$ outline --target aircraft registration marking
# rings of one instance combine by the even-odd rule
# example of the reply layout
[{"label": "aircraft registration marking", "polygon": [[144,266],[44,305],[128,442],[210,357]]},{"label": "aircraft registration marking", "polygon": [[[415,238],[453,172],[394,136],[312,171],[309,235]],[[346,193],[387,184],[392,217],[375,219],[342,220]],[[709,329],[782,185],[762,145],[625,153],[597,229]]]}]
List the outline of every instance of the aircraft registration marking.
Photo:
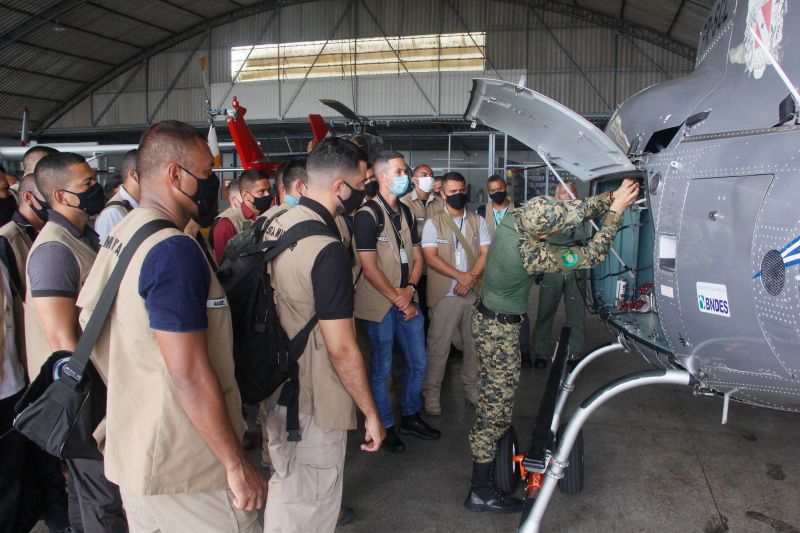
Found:
[{"label": "aircraft registration marking", "polygon": [[700,312],[730,318],[731,314],[726,285],[702,282],[697,282],[696,286],[698,307]]},{"label": "aircraft registration marking", "polygon": [[660,292],[663,296],[674,299],[674,291],[673,287],[665,285],[660,285]]}]

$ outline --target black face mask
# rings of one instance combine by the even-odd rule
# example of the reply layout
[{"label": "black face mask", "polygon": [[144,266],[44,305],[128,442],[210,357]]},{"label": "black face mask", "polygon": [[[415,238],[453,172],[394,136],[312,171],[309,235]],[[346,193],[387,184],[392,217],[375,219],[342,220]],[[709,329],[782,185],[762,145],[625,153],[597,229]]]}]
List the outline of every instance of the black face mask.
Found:
[{"label": "black face mask", "polygon": [[365,189],[366,196],[375,197],[378,193],[379,189],[379,185],[377,181],[378,180],[374,180],[369,182],[365,185]]},{"label": "black face mask", "polygon": [[201,216],[191,216],[192,220],[196,222],[201,228],[207,228],[211,226],[218,215],[218,209],[215,208],[213,212],[207,215]]},{"label": "black face mask", "polygon": [[366,195],[366,189],[361,190],[355,189],[346,182],[343,183],[351,190],[351,194],[347,199],[343,200],[339,196],[339,200],[341,201],[345,216],[348,215],[361,206],[363,200]]},{"label": "black face mask", "polygon": [[265,212],[271,207],[273,198],[270,194],[260,197],[252,197],[252,203],[255,209],[261,214]]},{"label": "black face mask", "polygon": [[467,195],[464,193],[458,193],[445,197],[447,204],[451,206],[454,210],[459,210],[463,209],[467,202]]},{"label": "black face mask", "polygon": [[507,197],[507,191],[499,191],[489,195],[489,196],[492,201],[496,204],[503,204],[505,201]]},{"label": "black face mask", "polygon": [[200,225],[199,219],[204,219],[216,212],[218,203],[219,179],[213,171],[206,179],[200,179],[185,168],[181,166],[182,169],[195,179],[197,186],[196,192],[191,196],[182,191],[181,192],[189,198],[198,208],[198,214],[192,217]]},{"label": "black face mask", "polygon": [[78,193],[64,189],[62,191],[75,195],[79,200],[78,206],[70,206],[82,210],[90,216],[94,216],[100,213],[105,208],[105,196],[102,185],[95,183],[85,191]]},{"label": "black face mask", "polygon": [[13,215],[17,208],[17,203],[12,193],[8,198],[4,199],[0,199],[0,223],[4,224],[9,221],[10,221]]},{"label": "black face mask", "polygon": [[37,203],[41,204],[41,208],[37,208],[32,202],[30,205],[31,208],[35,214],[43,223],[47,223],[49,219],[49,215],[48,210],[50,206],[47,201],[37,198],[36,199]]}]

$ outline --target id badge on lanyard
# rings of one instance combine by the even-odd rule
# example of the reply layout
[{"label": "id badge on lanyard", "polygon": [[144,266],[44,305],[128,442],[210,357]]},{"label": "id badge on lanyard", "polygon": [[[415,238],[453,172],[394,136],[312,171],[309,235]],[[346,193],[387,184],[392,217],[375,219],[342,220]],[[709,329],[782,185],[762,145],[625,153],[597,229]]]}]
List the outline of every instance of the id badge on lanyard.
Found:
[{"label": "id badge on lanyard", "polygon": [[401,264],[408,264],[408,256],[405,247],[400,247],[399,253],[400,257],[400,260]]}]

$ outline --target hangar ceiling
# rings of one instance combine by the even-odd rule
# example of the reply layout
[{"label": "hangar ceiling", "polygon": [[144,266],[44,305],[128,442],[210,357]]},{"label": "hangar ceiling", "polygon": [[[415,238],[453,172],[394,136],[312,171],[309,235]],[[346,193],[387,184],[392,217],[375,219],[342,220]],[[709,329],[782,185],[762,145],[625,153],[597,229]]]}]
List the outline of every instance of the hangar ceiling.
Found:
[{"label": "hangar ceiling", "polygon": [[[93,91],[150,57],[215,27],[280,7],[302,3],[304,0],[150,0],[139,2],[124,0],[1,0],[0,5],[0,136],[14,136],[19,134],[21,110],[31,106],[29,130],[39,133],[65,111],[73,107]],[[618,31],[623,34],[651,43],[693,60],[698,33],[714,0],[576,0],[572,1],[514,0],[496,0],[567,16]]]}]

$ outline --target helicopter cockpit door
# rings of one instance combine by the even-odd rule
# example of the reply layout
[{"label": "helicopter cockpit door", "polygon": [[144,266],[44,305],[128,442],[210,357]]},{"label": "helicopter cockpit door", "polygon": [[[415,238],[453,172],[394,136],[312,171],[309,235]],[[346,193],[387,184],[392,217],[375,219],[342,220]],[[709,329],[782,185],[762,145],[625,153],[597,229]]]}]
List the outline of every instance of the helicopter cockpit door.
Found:
[{"label": "helicopter cockpit door", "polygon": [[600,130],[575,112],[555,101],[535,91],[512,83],[494,79],[474,79],[470,100],[465,115],[465,119],[494,128],[511,136],[547,158],[550,162],[571,173],[583,181],[588,181],[604,175],[636,170],[634,166],[623,152]]}]

